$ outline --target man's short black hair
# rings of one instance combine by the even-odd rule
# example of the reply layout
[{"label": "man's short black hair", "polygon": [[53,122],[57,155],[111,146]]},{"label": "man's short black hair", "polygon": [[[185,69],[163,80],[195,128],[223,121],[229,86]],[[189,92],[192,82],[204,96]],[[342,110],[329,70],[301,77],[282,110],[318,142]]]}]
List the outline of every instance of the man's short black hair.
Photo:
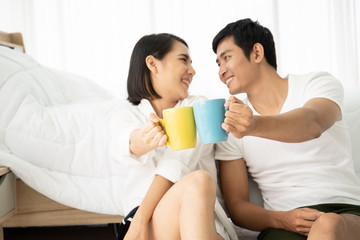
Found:
[{"label": "man's short black hair", "polygon": [[240,47],[243,51],[248,60],[250,59],[250,54],[252,50],[255,43],[259,43],[263,46],[265,58],[270,65],[277,69],[276,56],[275,45],[272,34],[268,28],[261,26],[257,21],[253,21],[248,18],[246,19],[242,19],[232,23],[230,23],[217,34],[214,38],[212,44],[213,51],[216,53],[219,43],[225,38],[233,36],[235,44]]}]

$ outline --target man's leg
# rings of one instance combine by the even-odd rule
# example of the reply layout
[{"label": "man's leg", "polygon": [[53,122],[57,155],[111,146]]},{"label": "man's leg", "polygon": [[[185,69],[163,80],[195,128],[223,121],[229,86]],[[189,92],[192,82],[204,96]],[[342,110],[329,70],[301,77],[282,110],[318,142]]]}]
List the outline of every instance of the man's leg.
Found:
[{"label": "man's leg", "polygon": [[276,229],[273,228],[262,231],[258,236],[257,239],[260,240],[306,240],[306,236],[301,235],[296,233],[281,229]]},{"label": "man's leg", "polygon": [[182,178],[175,184],[169,190],[160,201],[155,210],[149,225],[149,235],[150,239],[155,239],[159,240],[166,239],[217,239],[217,235],[215,227],[214,212],[214,208],[216,196],[216,188],[215,183],[210,174],[205,171],[200,170],[191,173]]},{"label": "man's leg", "polygon": [[309,240],[320,240],[324,239],[328,240],[339,239],[354,240],[358,240],[360,235],[360,216],[352,214],[344,214],[326,213],[319,217],[319,219],[315,221],[314,225],[312,227],[308,237]]}]

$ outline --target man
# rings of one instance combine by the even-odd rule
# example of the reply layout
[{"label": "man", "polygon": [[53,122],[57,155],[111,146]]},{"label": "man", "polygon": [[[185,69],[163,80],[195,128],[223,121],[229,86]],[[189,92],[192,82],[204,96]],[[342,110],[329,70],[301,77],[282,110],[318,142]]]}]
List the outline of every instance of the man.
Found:
[{"label": "man", "polygon": [[[232,161],[220,161],[220,169],[221,183],[227,208],[234,224],[253,230],[262,231],[257,239],[314,239],[318,240],[323,239],[360,239],[360,182],[355,173],[349,147],[350,143],[342,118],[343,89],[340,82],[330,75],[322,72],[303,75],[289,75],[283,78],[278,75],[274,42],[271,31],[248,18],[229,24],[217,34],[213,41],[213,49],[217,56],[220,80],[227,86],[231,94],[246,93],[247,98],[242,102],[232,95],[225,105],[229,107],[222,127],[237,138],[238,147],[244,158]],[[264,200],[264,208],[258,206],[249,202],[247,170],[258,184]]]}]

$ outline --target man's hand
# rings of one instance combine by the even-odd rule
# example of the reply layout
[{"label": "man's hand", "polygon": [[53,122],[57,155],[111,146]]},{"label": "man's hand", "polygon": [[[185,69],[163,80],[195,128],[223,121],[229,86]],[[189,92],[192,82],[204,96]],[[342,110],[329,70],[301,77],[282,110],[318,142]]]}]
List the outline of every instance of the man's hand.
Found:
[{"label": "man's hand", "polygon": [[225,115],[225,119],[222,125],[223,129],[233,134],[237,138],[241,138],[249,134],[255,127],[255,119],[252,111],[249,106],[245,104],[240,100],[233,96],[232,96],[225,102],[225,107],[229,108]]},{"label": "man's hand", "polygon": [[314,222],[324,213],[315,209],[305,208],[298,208],[300,209],[295,209],[290,211],[284,212],[281,213],[285,216],[280,220],[280,224],[279,228],[298,233],[299,234],[307,236],[309,233],[311,228],[314,223]]}]

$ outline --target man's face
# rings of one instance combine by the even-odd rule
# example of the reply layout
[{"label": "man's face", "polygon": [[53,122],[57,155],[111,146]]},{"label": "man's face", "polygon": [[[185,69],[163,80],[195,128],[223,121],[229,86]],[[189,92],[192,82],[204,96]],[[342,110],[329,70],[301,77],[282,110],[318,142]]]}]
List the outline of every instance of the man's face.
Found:
[{"label": "man's face", "polygon": [[216,61],[219,67],[219,77],[222,82],[228,87],[230,94],[236,94],[246,92],[255,74],[254,70],[253,65],[246,57],[240,47],[236,45],[234,41],[233,36],[229,36],[231,37],[224,38],[219,44],[217,48],[217,57]]}]

